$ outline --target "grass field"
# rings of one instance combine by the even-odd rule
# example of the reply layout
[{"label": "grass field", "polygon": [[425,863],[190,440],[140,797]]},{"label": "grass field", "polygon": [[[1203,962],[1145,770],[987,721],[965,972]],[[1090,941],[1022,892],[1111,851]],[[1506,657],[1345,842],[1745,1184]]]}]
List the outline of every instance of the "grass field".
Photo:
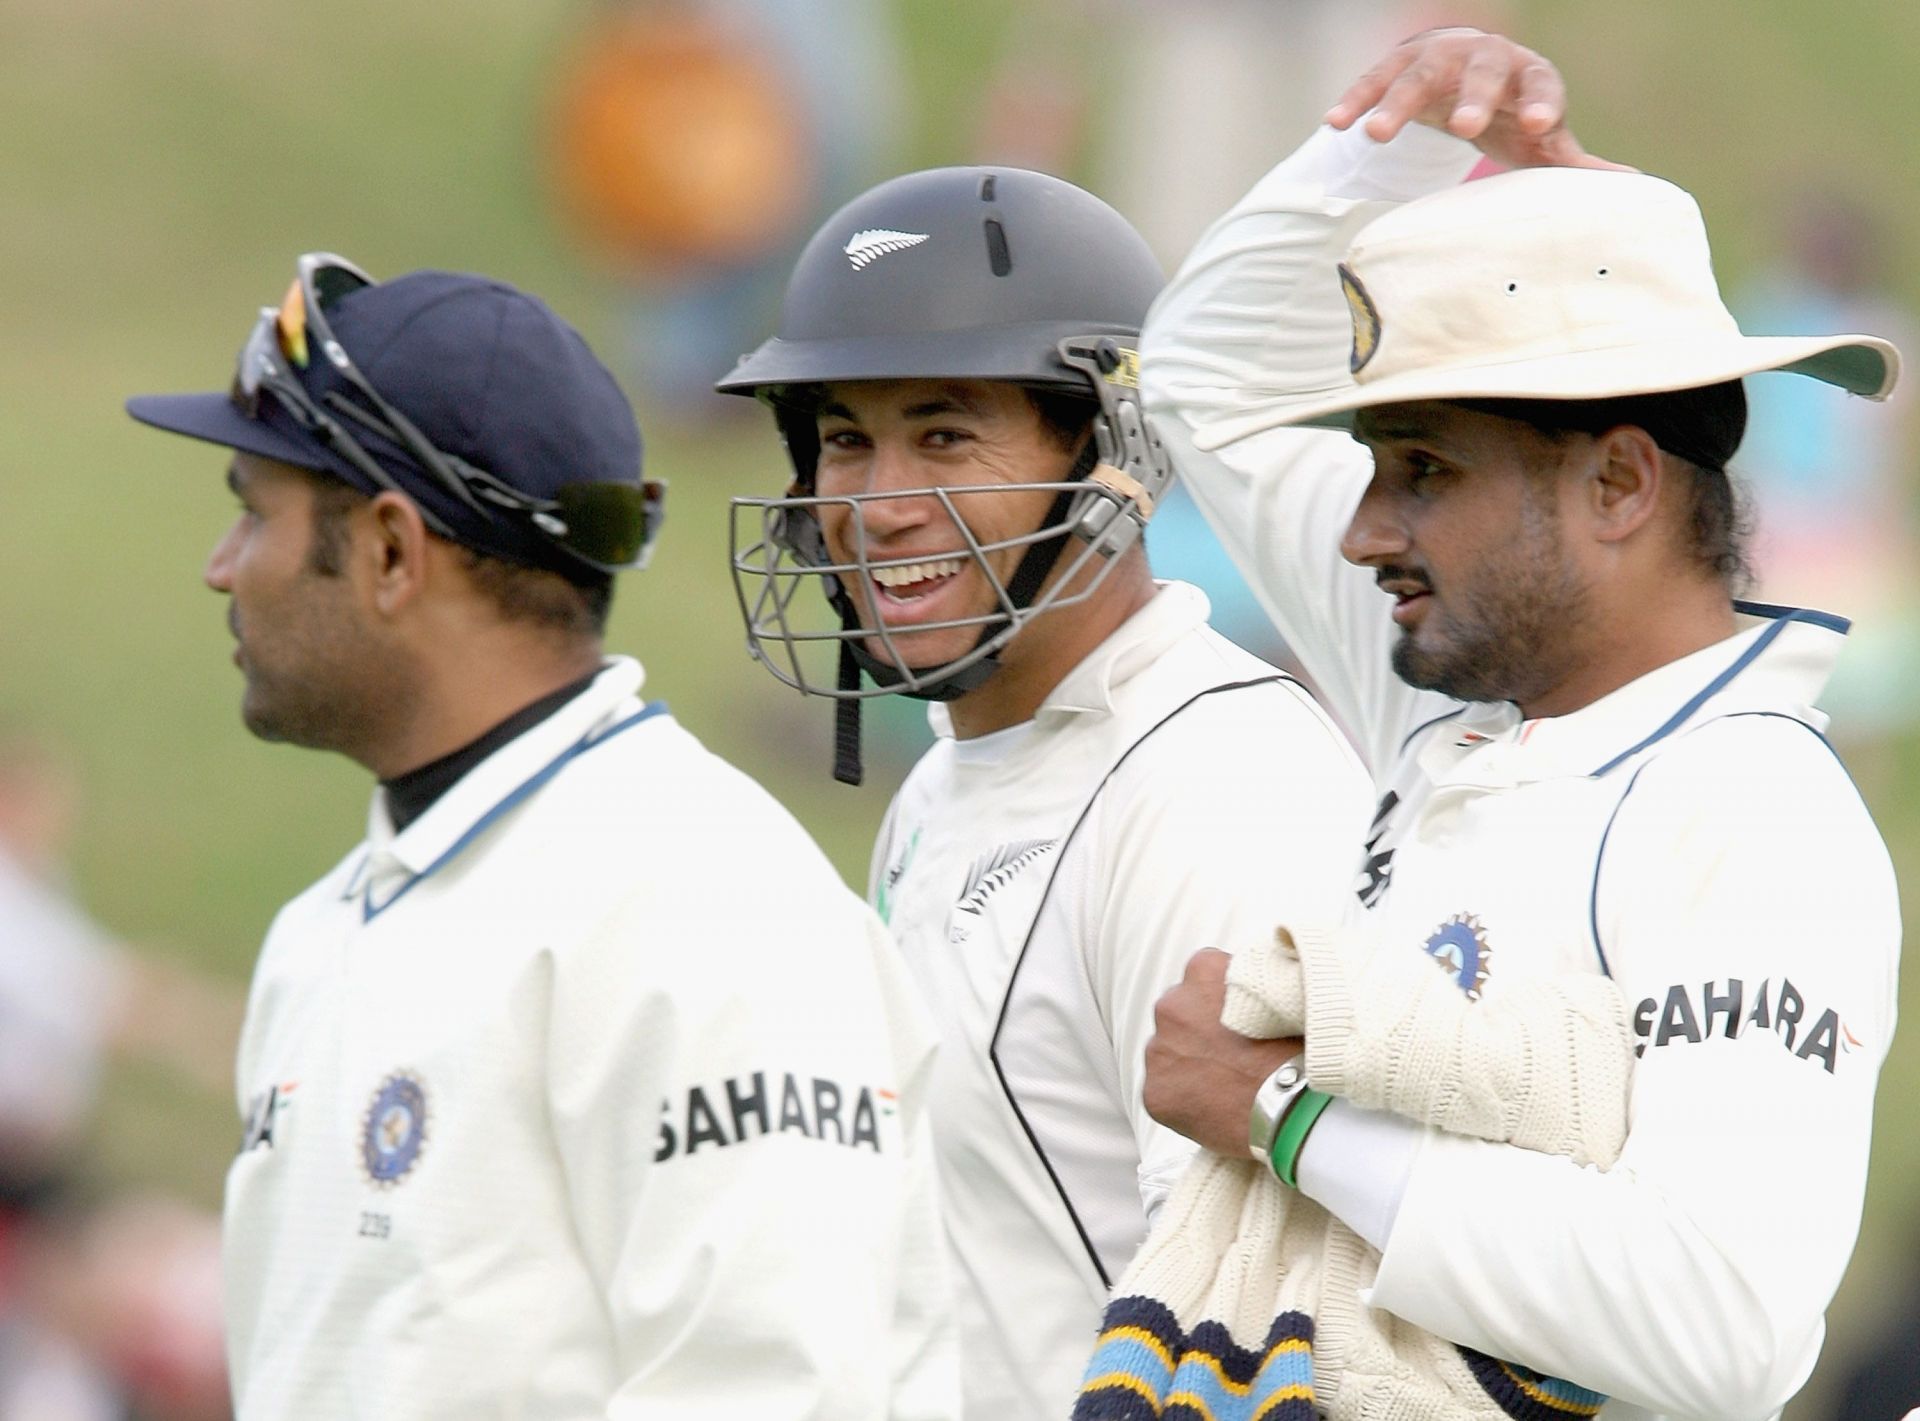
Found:
[{"label": "grass field", "polygon": [[[608,353],[621,350],[624,290],[577,259],[546,212],[535,144],[546,66],[586,7],[472,0],[457,8],[341,0],[319,11],[211,0],[0,0],[0,293],[0,721],[45,732],[73,753],[89,794],[75,881],[100,919],[150,949],[243,981],[271,911],[351,844],[364,820],[367,780],[353,765],[254,743],[240,727],[221,604],[196,583],[199,565],[230,514],[217,452],[136,429],[118,408],[135,391],[223,387],[252,309],[277,297],[298,251],[331,247],[384,274],[424,265],[485,270],[543,293]],[[1687,4],[1536,0],[1515,7],[1517,29],[1564,66],[1588,147],[1671,176],[1698,192],[1715,230],[1723,277],[1735,276],[1769,251],[1787,177],[1818,170],[1858,186],[1895,232],[1902,295],[1920,308],[1920,89],[1920,18],[1896,0],[1819,7],[1800,0],[1694,0]],[[882,765],[858,793],[826,783],[829,716],[745,663],[724,563],[726,493],[779,482],[779,452],[760,422],[696,434],[648,417],[650,466],[674,479],[672,524],[653,570],[625,583],[610,641],[647,661],[650,685],[716,748],[766,780],[816,831],[855,882],[897,766]],[[104,1173],[214,1201],[234,1138],[233,1108],[150,1072],[116,1073],[94,1149]],[[1834,1357],[1888,1319],[1883,1308],[1920,1257],[1920,1148],[1906,1106],[1920,1082],[1920,1042],[1908,1035],[1889,1062],[1864,1243],[1835,1314]],[[963,113],[1014,7],[897,0],[911,103],[897,165],[966,159]],[[1920,742],[1910,738],[1873,755],[1861,778],[1911,892],[1920,879]],[[1782,1122],[1781,1167],[1819,1168],[1793,1148],[1792,1122]]]}]

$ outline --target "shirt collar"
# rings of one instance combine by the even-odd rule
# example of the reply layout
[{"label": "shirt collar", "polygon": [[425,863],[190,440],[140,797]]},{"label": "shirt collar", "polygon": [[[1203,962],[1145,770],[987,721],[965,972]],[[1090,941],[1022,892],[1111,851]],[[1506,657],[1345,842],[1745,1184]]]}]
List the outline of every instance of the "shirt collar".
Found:
[{"label": "shirt collar", "polygon": [[593,683],[549,716],[506,743],[470,770],[403,831],[396,833],[388,814],[383,790],[375,790],[369,811],[365,853],[343,893],[348,898],[367,893],[369,915],[390,903],[406,887],[441,864],[473,832],[546,772],[631,717],[655,711],[656,707],[639,708],[634,699],[645,677],[641,665],[629,657],[609,657]]},{"label": "shirt collar", "polygon": [[1740,629],[1732,636],[1646,673],[1589,705],[1562,716],[1521,721],[1507,707],[1507,717],[1463,716],[1453,732],[1435,735],[1422,753],[1423,764],[1436,781],[1458,763],[1464,773],[1470,755],[1480,775],[1498,766],[1499,778],[1521,781],[1606,774],[1641,755],[1667,737],[1701,720],[1746,711],[1784,712],[1822,730],[1828,718],[1813,706],[1843,648],[1848,622],[1825,613],[1753,603],[1735,603]]},{"label": "shirt collar", "polygon": [[[1075,666],[1046,696],[1036,713],[1036,721],[1074,714],[1112,714],[1115,689],[1148,667],[1183,636],[1207,621],[1211,607],[1201,589],[1179,581],[1158,582],[1156,594]],[[931,703],[928,720],[937,736],[952,738],[951,714],[944,703]]]}]

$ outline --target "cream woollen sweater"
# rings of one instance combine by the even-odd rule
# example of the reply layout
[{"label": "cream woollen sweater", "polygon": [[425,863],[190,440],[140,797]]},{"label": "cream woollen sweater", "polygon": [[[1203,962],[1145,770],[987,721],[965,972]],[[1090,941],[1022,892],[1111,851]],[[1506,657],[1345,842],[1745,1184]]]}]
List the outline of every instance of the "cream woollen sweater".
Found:
[{"label": "cream woollen sweater", "polygon": [[[1203,1153],[1186,1171],[1111,1302],[1074,1411],[1075,1421],[1131,1421],[1137,1417],[1304,1421],[1318,1416],[1386,1421],[1591,1416],[1607,1401],[1602,1395],[1466,1349],[1360,1303],[1379,1264],[1379,1253],[1321,1206],[1285,1187],[1264,1163]],[[1565,1156],[1600,1169],[1615,1161],[1625,1138],[1633,1039],[1624,1003],[1610,979],[1590,972],[1491,983],[1476,1001],[1424,955],[1366,953],[1346,932],[1282,927],[1270,945],[1234,956],[1222,1022],[1246,1037],[1306,1036],[1308,1080],[1315,1089],[1456,1133]]]}]

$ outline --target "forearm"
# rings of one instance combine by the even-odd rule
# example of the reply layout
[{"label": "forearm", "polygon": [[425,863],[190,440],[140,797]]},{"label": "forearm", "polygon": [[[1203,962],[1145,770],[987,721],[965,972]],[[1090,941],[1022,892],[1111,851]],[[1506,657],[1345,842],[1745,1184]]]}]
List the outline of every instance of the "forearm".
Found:
[{"label": "forearm", "polygon": [[1205,235],[1150,313],[1142,339],[1144,400],[1173,455],[1180,476],[1255,593],[1346,724],[1360,734],[1362,756],[1377,773],[1394,746],[1414,693],[1393,675],[1386,652],[1393,626],[1370,574],[1342,561],[1339,541],[1369,474],[1367,454],[1341,431],[1272,427],[1279,413],[1292,401],[1346,383],[1352,324],[1334,267],[1351,236],[1396,200],[1456,183],[1471,166],[1476,150],[1431,130],[1418,128],[1383,146],[1359,134],[1323,130],[1269,174]]}]

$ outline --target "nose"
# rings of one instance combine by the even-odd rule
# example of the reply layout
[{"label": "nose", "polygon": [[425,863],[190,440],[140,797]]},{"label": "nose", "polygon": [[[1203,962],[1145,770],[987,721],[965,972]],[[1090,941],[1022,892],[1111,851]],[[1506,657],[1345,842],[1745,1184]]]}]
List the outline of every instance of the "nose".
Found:
[{"label": "nose", "polygon": [[232,590],[232,568],[236,553],[241,524],[237,519],[211,551],[203,570],[203,581],[208,588],[219,593],[230,595]]},{"label": "nose", "polygon": [[1392,501],[1381,491],[1378,478],[1369,484],[1354,512],[1341,542],[1341,553],[1346,560],[1357,565],[1372,566],[1401,557],[1409,550],[1410,540],[1405,524]]},{"label": "nose", "polygon": [[884,496],[864,498],[857,507],[861,526],[869,540],[882,541],[918,530],[939,516],[940,502],[931,489],[932,480],[923,464],[909,453],[887,443],[877,444],[868,468],[864,494]]}]

